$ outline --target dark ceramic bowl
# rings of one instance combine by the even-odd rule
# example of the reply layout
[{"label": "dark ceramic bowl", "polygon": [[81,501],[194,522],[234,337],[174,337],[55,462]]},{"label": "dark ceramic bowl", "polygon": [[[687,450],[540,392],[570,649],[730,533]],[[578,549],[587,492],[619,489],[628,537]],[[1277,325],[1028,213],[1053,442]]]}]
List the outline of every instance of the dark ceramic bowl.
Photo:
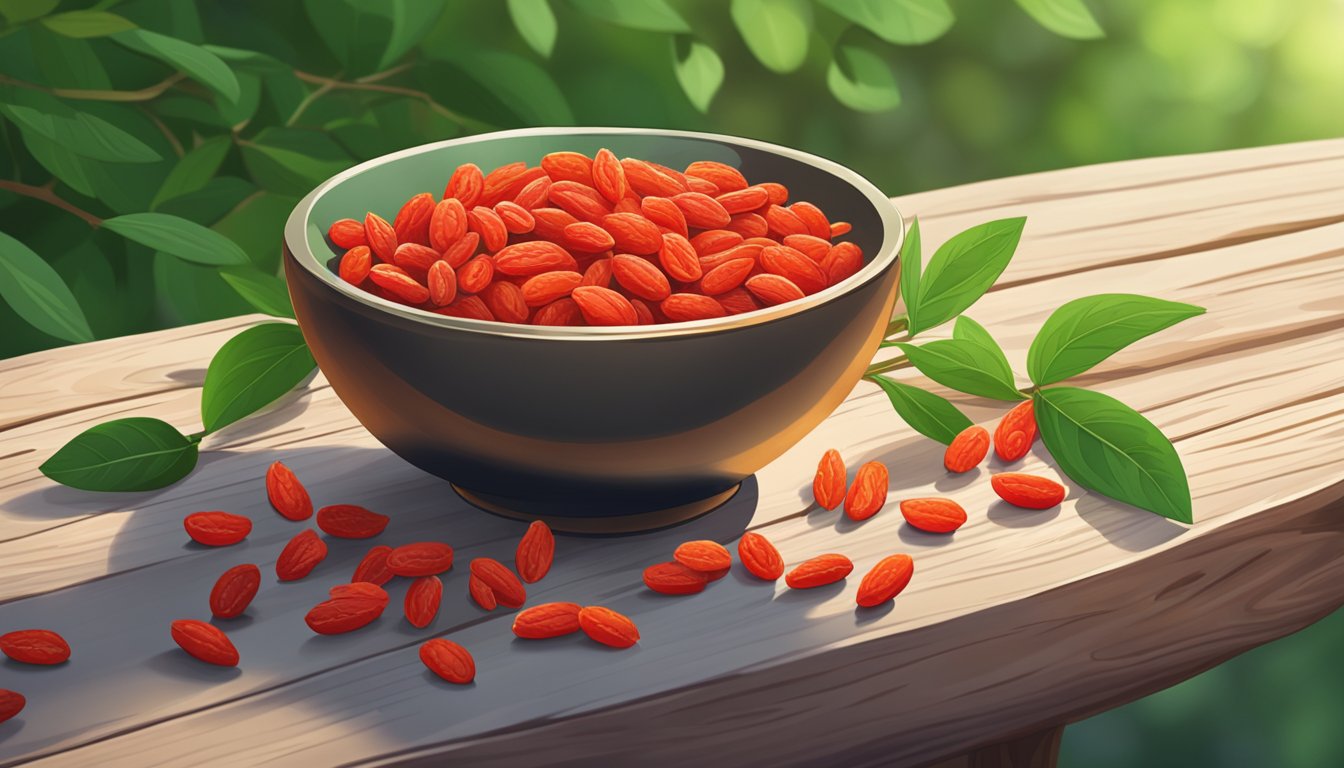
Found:
[{"label": "dark ceramic bowl", "polygon": [[[358,165],[320,185],[297,205],[285,228],[285,267],[296,316],[322,372],[357,419],[382,443],[409,462],[449,481],[471,504],[498,513],[543,518],[559,529],[614,532],[662,526],[705,512],[731,497],[741,482],[784,452],[826,417],[857,383],[881,339],[898,292],[897,257],[903,237],[902,217],[878,189],[848,168],[796,150],[728,136],[644,129],[546,128],[504,132],[420,146]],[[547,152],[570,150],[591,154],[601,148],[679,168],[696,159],[717,160],[740,168],[750,180],[783,182],[794,199],[814,201],[834,220],[849,221],[867,262],[855,276],[800,301],[725,318],[655,326],[607,327],[533,327],[448,317],[389,302],[344,283],[335,272],[337,254],[323,236],[331,221],[372,210],[389,218],[415,192],[442,190],[453,168],[470,161],[487,170],[519,159],[534,165]]]}]

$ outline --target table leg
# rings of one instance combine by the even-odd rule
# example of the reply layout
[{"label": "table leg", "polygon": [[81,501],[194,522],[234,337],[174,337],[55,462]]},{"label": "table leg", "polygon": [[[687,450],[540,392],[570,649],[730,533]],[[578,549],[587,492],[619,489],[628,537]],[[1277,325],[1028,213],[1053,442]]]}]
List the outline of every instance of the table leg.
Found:
[{"label": "table leg", "polygon": [[968,754],[931,765],[926,768],[1052,768],[1056,765],[1064,727],[1060,725],[1014,739],[975,750]]}]

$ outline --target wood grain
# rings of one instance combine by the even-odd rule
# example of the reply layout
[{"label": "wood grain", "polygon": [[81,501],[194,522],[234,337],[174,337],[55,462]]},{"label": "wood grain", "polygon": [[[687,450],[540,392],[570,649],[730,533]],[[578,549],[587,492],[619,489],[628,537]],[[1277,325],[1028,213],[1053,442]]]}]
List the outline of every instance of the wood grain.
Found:
[{"label": "wood grain", "polygon": [[[252,317],[56,350],[0,363],[0,520],[1,601],[12,626],[59,625],[77,650],[67,667],[36,672],[0,664],[0,685],[26,691],[30,709],[0,729],[0,761],[82,765],[441,762],[512,765],[685,760],[699,747],[725,749],[730,763],[912,765],[974,752],[984,760],[1027,760],[991,746],[1144,694],[1317,619],[1344,601],[1338,564],[1344,480],[1344,372],[1322,362],[1344,359],[1344,141],[1112,165],[991,182],[897,199],[904,213],[919,214],[928,244],[992,216],[1028,215],[1025,239],[1003,282],[969,312],[994,332],[1019,371],[1032,334],[1055,305],[1099,290],[1143,292],[1208,306],[1209,312],[1119,354],[1078,380],[1137,407],[1174,438],[1191,476],[1198,524],[1189,529],[1077,490],[1057,512],[1025,513],[994,503],[983,473],[951,479],[941,471],[938,451],[901,424],[876,389],[865,383],[822,425],[723,510],[679,529],[619,539],[561,538],[558,566],[531,598],[602,602],[636,617],[646,638],[635,651],[611,653],[578,640],[539,645],[510,640],[508,614],[484,614],[467,604],[461,574],[448,577],[444,610],[430,632],[416,632],[391,614],[369,631],[343,638],[312,638],[299,618],[331,582],[349,573],[367,545],[337,545],[312,582],[264,586],[253,616],[229,627],[245,659],[240,672],[203,671],[172,648],[165,629],[170,618],[201,616],[213,577],[238,561],[269,565],[297,527],[268,512],[260,484],[265,465],[282,458],[308,482],[318,503],[359,502],[393,515],[388,540],[449,539],[462,557],[510,555],[522,525],[470,511],[438,482],[382,450],[351,418],[321,379],[268,415],[210,439],[199,471],[172,489],[120,498],[56,488],[36,474],[36,465],[78,430],[118,414],[152,415],[194,430],[200,380],[210,353]],[[916,555],[916,581],[888,612],[855,612],[852,583],[808,595],[732,576],[694,599],[658,599],[640,588],[637,572],[689,537],[732,541],[747,526],[771,536],[790,562],[840,547],[863,569],[893,550]],[[878,458],[893,468],[893,500],[917,494],[954,493],[973,515],[951,541],[910,531],[892,508],[859,526],[809,506],[807,486],[817,455],[839,446],[851,467]],[[222,552],[184,545],[180,517],[203,507],[249,513],[257,526],[245,545]],[[455,690],[427,678],[414,650],[430,634],[448,634],[474,651],[481,673],[475,687]],[[1003,405],[954,394],[973,419],[988,423]],[[1038,446],[1026,470],[1052,472],[1047,454]]]}]

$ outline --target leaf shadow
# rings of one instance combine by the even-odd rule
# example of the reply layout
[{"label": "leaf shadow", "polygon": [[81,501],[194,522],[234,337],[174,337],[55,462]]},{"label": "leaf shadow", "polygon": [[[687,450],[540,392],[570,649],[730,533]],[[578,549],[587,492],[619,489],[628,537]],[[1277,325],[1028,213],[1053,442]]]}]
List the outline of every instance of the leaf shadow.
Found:
[{"label": "leaf shadow", "polygon": [[1139,508],[1095,494],[1087,494],[1080,497],[1075,506],[1078,516],[1114,545],[1129,552],[1142,552],[1162,545],[1186,533],[1190,529],[1182,524]]}]

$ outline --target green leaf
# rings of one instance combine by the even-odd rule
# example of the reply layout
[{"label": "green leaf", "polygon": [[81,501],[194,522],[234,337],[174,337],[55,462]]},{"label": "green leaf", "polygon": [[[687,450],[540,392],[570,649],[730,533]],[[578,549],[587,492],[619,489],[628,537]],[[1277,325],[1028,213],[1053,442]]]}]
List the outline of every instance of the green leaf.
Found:
[{"label": "green leaf", "polygon": [[374,8],[390,16],[391,28],[378,63],[378,69],[387,69],[399,60],[430,32],[445,6],[442,0],[363,0],[366,6]]},{"label": "green leaf", "polygon": [[730,11],[735,25],[753,55],[768,69],[781,74],[792,72],[802,65],[807,53],[811,23],[811,6],[804,0],[732,0]]},{"label": "green leaf", "polygon": [[993,284],[1012,258],[1026,220],[1021,217],[999,220],[972,227],[956,235],[938,248],[921,275],[917,310],[910,318],[910,335],[935,327],[958,315],[982,296]]},{"label": "green leaf", "polygon": [[693,105],[702,113],[707,111],[716,93],[723,83],[725,72],[722,61],[716,52],[709,46],[693,39],[684,40],[685,54],[679,54],[678,49],[681,45],[677,39],[672,39],[671,44],[674,70],[677,80]]},{"label": "green leaf", "polygon": [[1055,387],[1036,391],[1034,410],[1043,441],[1062,471],[1071,479],[1085,487],[1109,497],[1184,523],[1193,523],[1191,496],[1183,465],[1172,443],[1149,421],[1137,412],[1107,395],[1074,387]]},{"label": "green leaf", "polygon": [[664,0],[570,0],[574,6],[594,17],[624,27],[655,32],[686,33],[691,31],[689,26],[680,13]]},{"label": "green leaf", "polygon": [[931,379],[950,388],[973,395],[1008,401],[1026,399],[1015,387],[1012,372],[1001,352],[984,348],[980,344],[956,339],[929,342],[922,345],[906,343],[896,344],[915,367]]},{"label": "green leaf", "polygon": [[206,432],[213,432],[253,413],[287,393],[312,372],[316,365],[297,325],[277,322],[258,325],[244,331],[226,342],[215,355],[207,370],[202,397],[202,418]]},{"label": "green leaf", "polygon": [[232,144],[231,136],[217,136],[205,141],[180,158],[159,189],[150,206],[151,210],[157,209],[161,203],[187,193],[198,190],[205,186],[219,169]]},{"label": "green leaf", "polygon": [[301,196],[326,179],[350,166],[352,162],[350,156],[325,133],[317,131],[277,127],[263,129],[250,141],[240,142],[244,162],[253,179],[263,188],[282,194]]},{"label": "green leaf", "polygon": [[236,265],[248,263],[248,257],[240,247],[227,237],[186,219],[162,213],[146,212],[128,214],[104,220],[103,227],[132,241],[190,262],[208,265]]},{"label": "green leaf", "polygon": [[1086,371],[1129,344],[1206,311],[1202,307],[1132,294],[1100,294],[1070,301],[1054,311],[1041,327],[1030,347],[1027,362],[1029,375],[1038,387],[1054,383]]},{"label": "green leaf", "polygon": [[508,0],[507,6],[514,25],[520,35],[531,48],[545,58],[549,58],[554,48],[557,35],[557,22],[548,0]]},{"label": "green leaf", "polygon": [[76,110],[49,94],[27,89],[3,88],[0,92],[0,111],[21,127],[38,134],[77,154],[99,160],[133,163],[145,163],[159,161],[162,157],[150,147],[120,128],[90,113]]},{"label": "green leaf", "polygon": [[211,44],[206,44],[201,46],[205,50],[234,65],[236,69],[245,69],[260,73],[271,73],[283,71],[292,71],[288,65],[269,55],[255,51]]},{"label": "green leaf", "polygon": [[299,199],[265,192],[251,196],[212,225],[211,229],[223,235],[239,246],[248,256],[252,266],[270,274],[276,274],[279,270],[281,248],[276,244],[277,233],[283,232],[284,225]]},{"label": "green leaf", "polygon": [[26,245],[0,231],[0,296],[18,315],[38,329],[55,337],[72,342],[84,342],[93,340],[94,336],[83,313],[71,291],[52,267]]},{"label": "green leaf", "polygon": [[164,213],[188,219],[204,226],[209,226],[218,221],[256,191],[255,186],[243,179],[233,176],[219,176],[208,181],[201,189],[183,194],[165,201],[158,206],[158,212]]},{"label": "green leaf", "polygon": [[123,17],[109,12],[97,10],[75,10],[43,18],[41,23],[52,31],[70,38],[95,38],[135,29],[136,25]]},{"label": "green leaf", "polygon": [[889,43],[904,45],[915,45],[929,42],[942,36],[951,26],[954,20],[953,12],[944,0],[819,0],[819,2],[841,16],[866,29]]},{"label": "green leaf", "polygon": [[440,0],[304,0],[309,20],[321,39],[345,68],[347,75],[357,75],[387,69],[429,33],[445,6]]},{"label": "green leaf", "polygon": [[59,4],[59,0],[0,0],[0,14],[11,24],[16,24],[44,16],[52,11]]},{"label": "green leaf", "polygon": [[449,51],[437,52],[480,84],[514,114],[530,125],[572,125],[575,120],[563,93],[547,71],[533,62],[514,54],[486,49],[460,47]]},{"label": "green leaf", "polygon": [[87,165],[86,159],[70,151],[60,144],[40,134],[25,128],[20,129],[25,146],[34,159],[63,183],[85,196],[95,197],[95,186]]},{"label": "green leaf", "polygon": [[953,328],[953,339],[978,345],[988,351],[1000,361],[1002,368],[1012,370],[1005,355],[1000,346],[983,326],[968,316],[963,315],[957,318]]},{"label": "green leaf", "polygon": [[898,86],[889,66],[881,57],[863,47],[851,45],[838,45],[833,52],[834,57],[828,66],[826,78],[828,88],[840,103],[851,109],[864,112],[883,112],[899,107],[901,98]]},{"label": "green leaf", "polygon": [[178,70],[190,78],[210,88],[229,101],[236,102],[240,95],[239,83],[230,67],[215,54],[191,43],[147,30],[137,29],[111,35],[114,41],[131,50],[159,60]]},{"label": "green leaf", "polygon": [[1045,28],[1064,37],[1076,39],[1094,39],[1104,37],[1104,32],[1082,0],[1016,0],[1017,4]]},{"label": "green leaf", "polygon": [[96,42],[65,37],[40,28],[32,28],[33,56],[42,72],[44,84],[54,88],[67,88],[97,90],[107,90],[112,88],[111,80],[96,51]]},{"label": "green leaf", "polygon": [[168,486],[186,476],[196,464],[198,455],[197,443],[167,423],[153,418],[133,417],[106,422],[88,429],[66,444],[40,466],[40,471],[49,478],[64,485],[88,491],[146,491]]},{"label": "green leaf", "polygon": [[926,436],[944,444],[950,444],[954,438],[972,424],[971,420],[958,410],[951,402],[933,393],[880,376],[870,378],[885,391],[898,415],[917,431]]},{"label": "green leaf", "polygon": [[915,334],[915,316],[918,309],[918,298],[922,267],[922,247],[918,217],[911,220],[899,257],[900,265],[900,293],[906,309],[908,334],[912,339]]},{"label": "green leaf", "polygon": [[281,278],[249,267],[223,269],[220,276],[246,300],[260,311],[278,317],[294,317],[293,310],[285,281]]}]

